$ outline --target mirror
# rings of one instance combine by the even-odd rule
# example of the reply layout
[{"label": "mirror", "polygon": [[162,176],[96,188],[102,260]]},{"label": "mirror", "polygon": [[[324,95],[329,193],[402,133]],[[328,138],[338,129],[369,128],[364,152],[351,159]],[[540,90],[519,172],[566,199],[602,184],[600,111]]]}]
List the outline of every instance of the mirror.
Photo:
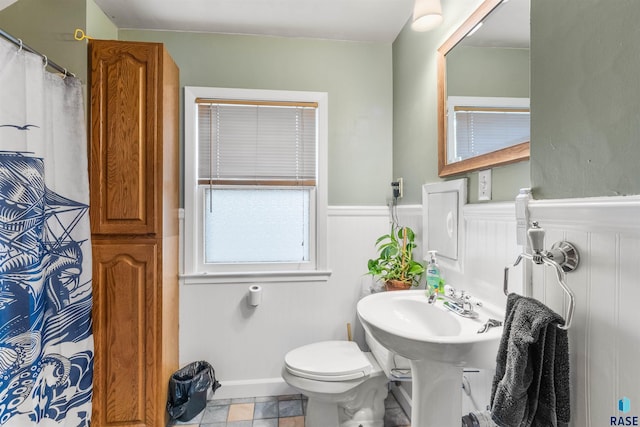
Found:
[{"label": "mirror", "polygon": [[452,35],[438,50],[438,174],[442,177],[504,165],[529,159],[529,22],[530,0],[486,0]]}]

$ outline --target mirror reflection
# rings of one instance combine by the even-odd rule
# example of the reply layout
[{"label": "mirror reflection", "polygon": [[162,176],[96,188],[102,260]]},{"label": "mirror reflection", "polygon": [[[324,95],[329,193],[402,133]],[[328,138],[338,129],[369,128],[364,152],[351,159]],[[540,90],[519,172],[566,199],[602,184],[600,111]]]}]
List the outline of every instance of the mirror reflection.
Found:
[{"label": "mirror reflection", "polygon": [[526,160],[529,156],[529,0],[487,0],[479,8],[439,49],[438,75],[439,81],[439,176],[446,176]]}]

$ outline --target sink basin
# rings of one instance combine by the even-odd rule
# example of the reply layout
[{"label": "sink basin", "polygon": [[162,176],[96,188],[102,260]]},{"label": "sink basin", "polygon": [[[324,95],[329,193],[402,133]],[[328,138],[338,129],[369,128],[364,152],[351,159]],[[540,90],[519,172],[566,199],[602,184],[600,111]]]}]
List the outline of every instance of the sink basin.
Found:
[{"label": "sink basin", "polygon": [[452,364],[456,366],[493,369],[498,346],[503,327],[494,327],[483,333],[477,333],[490,317],[502,320],[502,316],[494,310],[483,307],[479,307],[474,310],[480,315],[476,318],[465,318],[452,312],[444,307],[442,298],[433,304],[428,304],[424,290],[383,292],[367,296],[358,303],[357,312],[365,328],[385,347],[411,360],[427,359]]},{"label": "sink basin", "polygon": [[494,327],[481,334],[477,332],[491,318],[503,321],[504,314],[492,306],[475,307],[477,318],[466,318],[452,312],[443,305],[444,300],[440,299],[433,304],[429,304],[424,290],[385,292],[370,295],[360,300],[357,306],[357,313],[365,329],[386,348],[410,360],[412,371],[412,427],[436,427],[460,425],[462,403],[460,389],[464,367],[495,369],[497,351],[503,327]]}]

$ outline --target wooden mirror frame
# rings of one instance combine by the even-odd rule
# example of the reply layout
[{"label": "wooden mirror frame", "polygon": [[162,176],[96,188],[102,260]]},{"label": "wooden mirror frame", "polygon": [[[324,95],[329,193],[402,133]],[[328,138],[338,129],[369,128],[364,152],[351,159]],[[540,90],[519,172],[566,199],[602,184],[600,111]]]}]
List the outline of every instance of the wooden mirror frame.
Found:
[{"label": "wooden mirror frame", "polygon": [[447,140],[446,93],[446,54],[458,44],[468,33],[500,4],[503,0],[486,0],[478,8],[441,46],[437,52],[437,74],[438,84],[437,88],[438,118],[438,177],[443,177],[505,165],[530,159],[530,142],[521,143],[502,149],[453,163],[447,163]]}]

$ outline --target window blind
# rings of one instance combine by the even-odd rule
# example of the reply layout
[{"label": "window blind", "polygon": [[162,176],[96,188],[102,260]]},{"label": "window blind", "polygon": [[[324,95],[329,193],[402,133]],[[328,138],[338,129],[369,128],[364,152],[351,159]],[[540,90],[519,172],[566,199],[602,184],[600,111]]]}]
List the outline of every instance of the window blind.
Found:
[{"label": "window blind", "polygon": [[454,110],[455,118],[455,139],[457,143],[456,159],[464,159],[498,150],[515,144],[530,141],[530,114],[528,109],[506,108],[492,108],[456,106]]},{"label": "window blind", "polygon": [[198,100],[198,180],[200,184],[206,184],[312,186],[316,185],[316,105],[307,103],[286,103],[250,102],[230,100],[226,101],[206,101]]}]

